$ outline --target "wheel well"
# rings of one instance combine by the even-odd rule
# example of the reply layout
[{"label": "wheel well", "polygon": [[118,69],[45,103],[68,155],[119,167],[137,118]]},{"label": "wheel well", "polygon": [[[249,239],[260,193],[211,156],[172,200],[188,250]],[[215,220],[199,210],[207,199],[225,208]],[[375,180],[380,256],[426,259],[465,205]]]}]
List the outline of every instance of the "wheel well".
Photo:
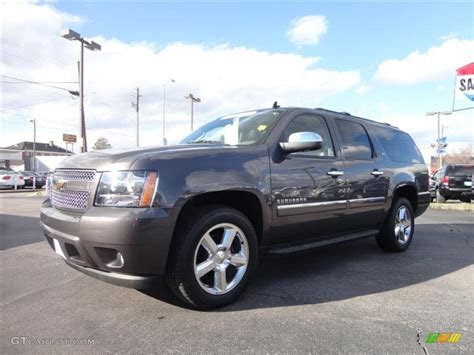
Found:
[{"label": "wheel well", "polygon": [[416,191],[415,187],[406,185],[400,187],[396,189],[395,194],[395,195],[399,197],[403,197],[409,200],[410,204],[411,204],[414,211],[418,210],[417,209],[418,204],[418,200]]},{"label": "wheel well", "polygon": [[187,201],[180,211],[176,225],[179,225],[181,219],[185,218],[191,210],[199,208],[200,206],[213,205],[224,205],[238,210],[248,218],[254,227],[259,243],[260,243],[263,230],[263,216],[261,204],[257,196],[251,192],[245,191],[221,191],[206,193],[196,196]]}]

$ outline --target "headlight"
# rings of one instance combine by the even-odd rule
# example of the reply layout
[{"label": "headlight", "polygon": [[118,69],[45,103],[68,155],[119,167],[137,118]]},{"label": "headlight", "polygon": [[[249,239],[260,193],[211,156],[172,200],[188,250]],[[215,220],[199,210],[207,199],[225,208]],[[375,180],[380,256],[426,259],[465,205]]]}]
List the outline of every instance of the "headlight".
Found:
[{"label": "headlight", "polygon": [[101,177],[97,191],[95,201],[95,206],[135,207],[149,207],[152,205],[155,193],[158,183],[158,176],[156,172],[136,171],[120,171],[116,172],[104,172]]}]

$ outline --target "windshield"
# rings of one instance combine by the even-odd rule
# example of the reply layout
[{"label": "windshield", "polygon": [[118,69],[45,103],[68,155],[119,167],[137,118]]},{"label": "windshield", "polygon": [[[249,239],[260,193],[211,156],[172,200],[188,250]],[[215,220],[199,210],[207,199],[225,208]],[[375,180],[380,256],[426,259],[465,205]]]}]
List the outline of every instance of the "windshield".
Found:
[{"label": "windshield", "polygon": [[182,144],[197,144],[202,143],[238,145],[250,145],[259,142],[274,125],[285,110],[268,110],[259,112],[258,111],[248,112],[222,117],[214,120],[194,131],[180,142]]}]

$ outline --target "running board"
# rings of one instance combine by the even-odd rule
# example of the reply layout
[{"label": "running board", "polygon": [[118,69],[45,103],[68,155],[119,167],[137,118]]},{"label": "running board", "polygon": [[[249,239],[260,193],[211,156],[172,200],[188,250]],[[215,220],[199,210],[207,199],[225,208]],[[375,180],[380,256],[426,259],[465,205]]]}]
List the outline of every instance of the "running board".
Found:
[{"label": "running board", "polygon": [[267,251],[268,254],[275,254],[273,255],[281,254],[285,254],[299,252],[316,248],[329,245],[336,244],[342,242],[353,240],[361,238],[371,237],[377,235],[380,231],[377,229],[368,230],[359,232],[345,235],[338,237],[327,239],[310,242],[296,245],[286,246],[278,246],[270,248]]}]

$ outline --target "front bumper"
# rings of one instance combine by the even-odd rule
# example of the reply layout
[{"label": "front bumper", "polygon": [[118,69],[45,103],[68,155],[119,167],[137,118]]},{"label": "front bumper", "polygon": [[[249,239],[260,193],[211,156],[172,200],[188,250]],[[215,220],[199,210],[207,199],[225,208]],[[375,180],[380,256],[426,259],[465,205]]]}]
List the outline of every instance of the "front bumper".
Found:
[{"label": "front bumper", "polygon": [[156,277],[152,276],[143,276],[129,275],[103,271],[87,267],[80,266],[71,262],[66,261],[66,264],[78,271],[97,279],[114,285],[142,290],[150,289],[155,281]]},{"label": "front bumper", "polygon": [[163,274],[165,270],[174,224],[174,217],[172,212],[157,208],[121,208],[93,207],[81,215],[64,212],[52,207],[49,200],[45,200],[41,209],[41,225],[47,241],[53,250],[62,254],[67,264],[90,276],[118,285],[136,288],[142,288],[147,287],[153,277]]}]

